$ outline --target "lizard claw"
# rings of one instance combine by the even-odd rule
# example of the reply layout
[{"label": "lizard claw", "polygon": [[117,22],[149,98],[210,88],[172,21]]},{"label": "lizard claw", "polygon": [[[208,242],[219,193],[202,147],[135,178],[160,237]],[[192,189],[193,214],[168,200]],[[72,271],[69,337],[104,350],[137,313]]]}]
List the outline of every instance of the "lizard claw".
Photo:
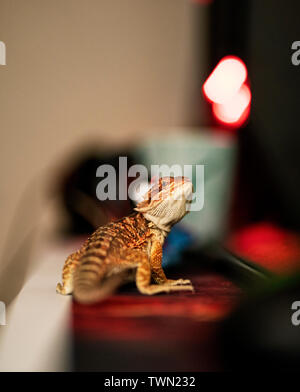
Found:
[{"label": "lizard claw", "polygon": [[169,285],[169,289],[168,292],[179,291],[188,291],[195,292],[195,290],[193,286],[191,285],[179,285],[175,286],[173,285]]},{"label": "lizard claw", "polygon": [[167,283],[173,286],[182,285],[191,285],[191,281],[187,279],[178,279],[176,280],[168,279]]}]

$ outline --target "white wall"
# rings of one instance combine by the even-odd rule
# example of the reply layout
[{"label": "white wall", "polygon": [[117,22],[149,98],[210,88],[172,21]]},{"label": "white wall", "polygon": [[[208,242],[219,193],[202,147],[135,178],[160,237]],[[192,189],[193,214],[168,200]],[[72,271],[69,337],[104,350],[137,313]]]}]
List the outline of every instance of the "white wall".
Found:
[{"label": "white wall", "polygon": [[[17,225],[20,233],[25,232],[27,223],[39,214],[36,209],[34,192],[42,192],[49,181],[52,171],[41,177],[36,177],[41,170],[57,163],[76,146],[94,140],[100,144],[120,144],[143,138],[152,127],[188,125],[191,120],[191,113],[195,108],[195,93],[199,85],[195,83],[205,66],[205,56],[196,61],[196,56],[205,52],[206,28],[206,8],[184,0],[0,0],[0,40],[6,44],[7,56],[7,66],[0,66],[0,119],[1,147],[0,162],[1,186],[0,190],[1,224],[0,251],[3,247],[14,212],[19,201],[24,198],[23,190],[27,189],[28,200],[22,200],[25,216]],[[33,187],[29,185],[34,178],[38,178]],[[15,238],[10,232],[10,245]],[[2,263],[9,258],[6,252]]]}]

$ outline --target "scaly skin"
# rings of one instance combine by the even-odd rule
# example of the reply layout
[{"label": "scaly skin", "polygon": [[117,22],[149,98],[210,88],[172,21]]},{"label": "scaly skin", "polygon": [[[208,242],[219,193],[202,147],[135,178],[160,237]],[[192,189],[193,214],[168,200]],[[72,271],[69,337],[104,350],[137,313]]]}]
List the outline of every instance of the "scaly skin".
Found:
[{"label": "scaly skin", "polygon": [[[74,298],[81,303],[93,303],[103,299],[110,295],[123,283],[135,280],[138,289],[141,293],[150,295],[165,292],[188,290],[194,291],[190,281],[182,279],[174,280],[167,279],[161,265],[162,261],[162,247],[165,239],[172,226],[181,219],[187,213],[186,206],[192,191],[192,186],[189,180],[183,177],[164,177],[159,180],[158,184],[151,188],[142,202],[138,204],[134,213],[117,221],[98,228],[82,246],[80,250],[70,255],[67,259],[63,268],[62,283],[57,285],[57,292],[65,295],[73,293]],[[151,285],[151,276],[156,283]],[[181,199],[177,201],[178,195],[182,195]]]}]

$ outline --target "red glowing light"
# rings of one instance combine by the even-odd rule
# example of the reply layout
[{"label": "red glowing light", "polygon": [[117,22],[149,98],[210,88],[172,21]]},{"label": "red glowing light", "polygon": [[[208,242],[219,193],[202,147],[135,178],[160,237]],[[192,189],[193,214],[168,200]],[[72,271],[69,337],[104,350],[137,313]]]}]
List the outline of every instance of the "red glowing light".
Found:
[{"label": "red glowing light", "polygon": [[212,105],[213,114],[218,121],[232,127],[240,127],[249,115],[251,98],[251,93],[246,81],[247,79],[247,69],[242,60],[234,56],[226,56],[219,62],[203,85],[203,91],[206,98]]},{"label": "red glowing light", "polygon": [[213,103],[212,105],[212,109],[215,116],[218,120],[226,124],[233,124],[238,122],[242,119],[244,122],[244,114],[249,112],[247,110],[249,107],[251,99],[251,93],[249,87],[245,84],[243,84],[237,93],[230,99],[223,104]]},{"label": "red glowing light", "polygon": [[247,77],[247,70],[245,65],[239,58],[231,56],[227,56],[220,61],[217,65],[204,84],[203,89],[204,93],[209,101],[221,104],[224,103],[230,99],[238,92],[242,85],[245,81]]},{"label": "red glowing light", "polygon": [[293,273],[300,268],[299,262],[300,254],[300,240],[299,235],[276,225],[273,223],[267,221],[248,226],[241,229],[230,237],[227,243],[227,245],[233,252],[246,259],[250,260],[275,273],[284,274]]}]

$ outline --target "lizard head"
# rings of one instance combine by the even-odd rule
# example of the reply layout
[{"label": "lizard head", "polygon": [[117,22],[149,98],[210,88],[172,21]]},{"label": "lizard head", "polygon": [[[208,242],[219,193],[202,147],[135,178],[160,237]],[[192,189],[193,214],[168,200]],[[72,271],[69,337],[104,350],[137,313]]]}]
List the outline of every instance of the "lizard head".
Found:
[{"label": "lizard head", "polygon": [[188,206],[191,202],[192,198],[193,187],[191,181],[185,177],[162,177],[156,182],[155,182],[146,194],[141,202],[136,206],[135,210],[143,214],[147,220],[151,221],[156,227],[168,232],[174,224],[181,220],[189,211]]}]

